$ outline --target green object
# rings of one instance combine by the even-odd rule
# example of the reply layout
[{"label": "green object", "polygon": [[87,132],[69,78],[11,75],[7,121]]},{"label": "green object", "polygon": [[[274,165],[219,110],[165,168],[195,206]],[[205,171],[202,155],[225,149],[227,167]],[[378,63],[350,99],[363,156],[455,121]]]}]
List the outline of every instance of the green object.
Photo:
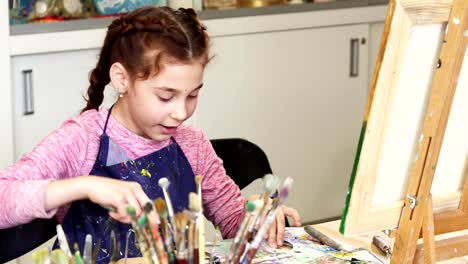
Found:
[{"label": "green object", "polygon": [[126,209],[127,213],[131,216],[136,216],[136,210],[133,206],[129,205],[126,207]]},{"label": "green object", "polygon": [[251,212],[255,210],[255,206],[256,207],[254,202],[250,201],[246,204],[246,210],[247,212]]},{"label": "green object", "polygon": [[83,262],[82,258],[80,254],[79,248],[77,243],[74,244],[75,254],[74,252],[75,260],[75,264],[83,264]]},{"label": "green object", "polygon": [[345,234],[345,228],[349,206],[350,201],[353,187],[359,163],[364,138],[367,125],[367,121],[364,121],[361,129],[359,141],[357,148],[357,152],[355,158],[352,172],[348,188],[347,196],[346,198],[339,230],[341,234]]},{"label": "green object", "polygon": [[79,251],[76,251],[75,254],[75,264],[83,264],[83,262],[80,254]]},{"label": "green object", "polygon": [[142,215],[138,220],[138,223],[139,225],[144,227],[144,225],[145,227],[147,223],[147,219],[146,215]]}]

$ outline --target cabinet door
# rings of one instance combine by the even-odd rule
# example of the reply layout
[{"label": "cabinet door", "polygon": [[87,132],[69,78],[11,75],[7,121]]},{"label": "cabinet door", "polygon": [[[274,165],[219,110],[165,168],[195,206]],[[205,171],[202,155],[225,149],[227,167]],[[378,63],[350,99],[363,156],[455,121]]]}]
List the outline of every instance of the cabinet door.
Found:
[{"label": "cabinet door", "polygon": [[88,86],[88,77],[91,69],[96,65],[98,50],[77,51],[13,57],[12,63],[14,110],[15,159],[28,152],[43,138],[55,129],[59,128],[66,119],[78,115],[80,111],[85,105],[84,97]]},{"label": "cabinet door", "polygon": [[[358,140],[367,97],[368,75],[368,50],[366,42],[370,27],[364,24],[337,27],[315,28],[287,31],[217,37],[213,39],[212,51],[215,56],[206,71],[205,82],[196,116],[196,123],[212,138],[242,137],[256,143],[267,153],[274,173],[283,178],[292,177],[295,181],[287,203],[297,208],[306,222],[341,215]],[[262,190],[259,185],[257,192]]]}]

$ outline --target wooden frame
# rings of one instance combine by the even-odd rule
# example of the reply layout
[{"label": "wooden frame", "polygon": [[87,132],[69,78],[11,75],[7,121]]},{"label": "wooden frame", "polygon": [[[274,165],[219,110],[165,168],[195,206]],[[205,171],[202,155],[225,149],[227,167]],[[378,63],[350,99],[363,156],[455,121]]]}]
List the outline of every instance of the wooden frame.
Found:
[{"label": "wooden frame", "polygon": [[[468,113],[466,103],[468,96],[468,83],[465,83],[460,74],[465,58],[465,53],[468,43],[468,0],[454,0],[445,32],[444,31],[441,51],[438,55],[439,65],[435,71],[431,86],[429,100],[424,115],[424,122],[420,133],[425,136],[419,140],[417,152],[420,158],[412,162],[409,183],[406,191],[408,198],[403,209],[395,239],[394,252],[391,260],[391,264],[414,263],[415,255],[419,238],[422,232],[423,240],[422,254],[424,263],[436,264],[436,260],[454,256],[454,251],[464,255],[468,254],[467,238],[459,237],[448,239],[435,243],[435,234],[468,229],[468,211],[465,212],[467,194],[465,171],[462,170],[461,175],[465,183],[462,187],[463,195],[457,209],[437,214],[440,221],[434,222],[433,199],[431,193],[436,172],[443,160],[441,155],[443,151],[443,145],[452,140],[460,145],[460,139],[455,137],[457,134],[450,131],[450,118],[455,119],[457,115],[464,112]],[[451,162],[461,156],[463,162],[468,155],[468,145],[461,144],[462,152],[448,151],[448,160]],[[445,170],[445,177],[457,176]],[[466,170],[466,161],[461,168]],[[462,122],[466,123],[466,118]]]},{"label": "wooden frame", "polygon": [[[386,22],[377,64],[374,74],[359,145],[350,183],[350,188],[340,230],[346,235],[397,227],[404,203],[403,199],[375,205],[372,201],[376,187],[377,175],[381,165],[384,146],[388,130],[391,108],[396,99],[395,94],[398,87],[402,72],[404,56],[409,44],[410,37],[414,26],[429,24],[441,24],[447,22],[452,5],[452,1],[446,0],[391,0],[389,4]],[[434,196],[433,205],[435,211],[444,213],[434,215],[436,234],[457,230],[464,226],[468,218],[464,213],[468,206],[465,201],[468,197],[468,179],[461,190]],[[448,220],[452,224],[445,224]],[[409,178],[409,173],[405,176]],[[459,200],[463,196],[462,202]]]}]

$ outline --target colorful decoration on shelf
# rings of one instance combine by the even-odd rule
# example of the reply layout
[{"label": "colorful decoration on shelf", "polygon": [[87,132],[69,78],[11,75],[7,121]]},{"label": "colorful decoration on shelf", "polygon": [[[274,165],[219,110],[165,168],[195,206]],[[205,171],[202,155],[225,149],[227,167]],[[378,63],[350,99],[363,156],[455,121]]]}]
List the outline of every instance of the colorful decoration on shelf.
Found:
[{"label": "colorful decoration on shelf", "polygon": [[104,17],[122,14],[144,6],[155,5],[159,6],[167,4],[167,0],[13,0],[10,5],[9,15],[11,25],[29,23],[44,23],[68,20],[95,17]]},{"label": "colorful decoration on shelf", "polygon": [[145,6],[153,5],[160,6],[167,4],[166,0],[94,0],[95,7],[99,13],[103,15],[107,15],[125,13],[132,11],[135,9]]}]

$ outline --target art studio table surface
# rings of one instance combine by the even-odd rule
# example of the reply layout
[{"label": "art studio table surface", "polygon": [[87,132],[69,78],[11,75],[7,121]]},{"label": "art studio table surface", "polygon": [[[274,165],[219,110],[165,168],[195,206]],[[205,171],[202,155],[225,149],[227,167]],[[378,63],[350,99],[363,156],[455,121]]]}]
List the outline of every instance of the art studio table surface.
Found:
[{"label": "art studio table surface", "polygon": [[[313,227],[339,243],[345,248],[351,250],[347,252],[339,252],[332,248],[322,244],[316,239],[307,234],[303,228],[287,228],[285,235],[286,246],[279,249],[273,249],[268,247],[264,247],[258,251],[253,263],[258,264],[289,263],[287,264],[304,263],[312,263],[316,264],[325,263],[358,263],[385,264],[390,263],[390,259],[379,249],[371,242],[374,235],[378,235],[383,238],[392,246],[395,239],[388,237],[384,232],[374,232],[363,234],[348,236],[343,236],[338,232],[340,221],[333,221],[314,225]],[[223,257],[229,249],[230,241],[226,240],[218,244],[215,251],[215,255]],[[468,264],[468,255],[467,257],[459,258],[438,262],[444,264]],[[133,258],[127,260],[127,264],[143,264],[142,258]],[[209,245],[207,245],[207,252],[211,252]],[[460,233],[468,234],[468,229]],[[121,260],[117,263],[123,264],[125,261]],[[288,246],[292,244],[292,249]],[[354,258],[354,262],[349,261]]]}]

